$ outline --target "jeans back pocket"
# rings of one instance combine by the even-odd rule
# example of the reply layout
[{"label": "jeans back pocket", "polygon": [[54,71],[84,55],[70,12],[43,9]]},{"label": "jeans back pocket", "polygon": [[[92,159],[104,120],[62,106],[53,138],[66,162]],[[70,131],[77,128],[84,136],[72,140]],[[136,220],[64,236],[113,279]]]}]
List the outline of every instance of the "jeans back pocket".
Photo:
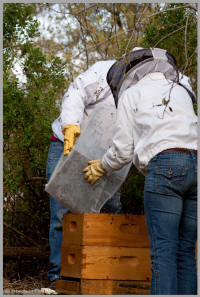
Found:
[{"label": "jeans back pocket", "polygon": [[180,166],[178,167],[166,165],[167,166],[160,166],[155,167],[155,184],[156,192],[169,195],[174,194],[172,195],[182,192],[183,187],[186,174],[187,174],[187,168]]}]

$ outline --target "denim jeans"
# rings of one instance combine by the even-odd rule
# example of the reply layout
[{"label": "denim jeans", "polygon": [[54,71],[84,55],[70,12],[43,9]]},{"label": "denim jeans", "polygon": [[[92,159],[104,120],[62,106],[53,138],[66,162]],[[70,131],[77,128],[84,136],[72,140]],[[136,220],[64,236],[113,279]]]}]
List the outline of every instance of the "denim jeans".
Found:
[{"label": "denim jeans", "polygon": [[193,295],[197,294],[197,277],[195,255],[195,245],[197,238],[197,156],[190,150],[190,154],[179,152],[168,152],[159,154],[149,162],[148,170],[145,181],[144,196],[144,203],[146,220],[150,242],[152,270],[151,295]]},{"label": "denim jeans", "polygon": [[[63,214],[69,212],[69,210],[65,208],[56,200],[52,197],[50,197],[50,225],[49,234],[50,256],[49,262],[50,266],[48,272],[49,279],[52,281],[60,277],[61,254],[62,234],[62,222]],[[48,181],[60,157],[63,152],[63,143],[60,141],[51,141],[47,160],[46,171],[46,177]],[[122,213],[122,206],[120,200],[120,195],[117,191],[112,198],[106,202],[101,211],[102,212],[118,213]]]}]

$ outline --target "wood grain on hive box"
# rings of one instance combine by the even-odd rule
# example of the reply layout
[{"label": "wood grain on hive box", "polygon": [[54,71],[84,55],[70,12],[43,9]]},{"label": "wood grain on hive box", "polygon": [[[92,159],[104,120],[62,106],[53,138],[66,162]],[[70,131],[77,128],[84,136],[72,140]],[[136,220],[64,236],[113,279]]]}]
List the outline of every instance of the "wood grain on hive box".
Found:
[{"label": "wood grain on hive box", "polygon": [[101,245],[105,246],[136,247],[149,247],[149,242],[147,232],[146,224],[144,215],[106,214],[89,214],[86,213],[82,214],[65,214],[63,218],[63,241],[62,246],[77,245],[93,245],[97,246]]},{"label": "wood grain on hive box", "polygon": [[75,246],[62,247],[61,258],[61,276],[66,276],[78,278],[93,279],[137,280],[148,280],[151,278],[150,263],[150,254],[149,248],[140,248],[122,247],[100,246],[77,246],[73,245]]},{"label": "wood grain on hive box", "polygon": [[74,295],[80,295],[78,294],[87,295],[116,295],[127,294],[148,295],[150,292],[150,281],[135,281],[103,280],[99,280],[77,279],[62,279],[60,280],[56,280],[56,291],[59,293]]}]

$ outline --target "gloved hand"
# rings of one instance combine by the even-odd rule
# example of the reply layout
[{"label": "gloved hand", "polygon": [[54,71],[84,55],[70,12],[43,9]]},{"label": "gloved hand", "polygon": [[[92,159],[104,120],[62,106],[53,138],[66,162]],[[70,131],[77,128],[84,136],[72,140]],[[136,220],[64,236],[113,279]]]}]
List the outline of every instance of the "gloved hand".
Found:
[{"label": "gloved hand", "polygon": [[74,145],[75,138],[81,134],[80,129],[80,127],[76,125],[72,124],[69,124],[65,126],[62,131],[64,135],[64,155],[68,155],[71,151],[73,149]]},{"label": "gloved hand", "polygon": [[85,180],[92,185],[101,177],[105,175],[108,172],[103,168],[102,164],[102,160],[100,159],[98,160],[92,160],[87,163],[91,166],[89,166],[83,169],[83,173],[84,172],[86,173],[84,177]]}]

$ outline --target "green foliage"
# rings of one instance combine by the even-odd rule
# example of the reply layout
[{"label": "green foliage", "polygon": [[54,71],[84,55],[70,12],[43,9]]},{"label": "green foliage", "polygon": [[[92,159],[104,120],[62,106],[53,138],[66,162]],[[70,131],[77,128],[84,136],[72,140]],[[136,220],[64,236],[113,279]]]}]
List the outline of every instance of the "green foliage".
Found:
[{"label": "green foliage", "polygon": [[167,4],[164,8],[162,13],[160,6],[158,4],[155,8],[155,15],[151,18],[144,31],[143,37],[142,46],[147,47],[158,47],[163,48],[167,50],[174,55],[177,61],[178,68],[181,72],[185,74],[191,78],[191,83],[195,91],[197,88],[197,14],[194,9],[190,8],[184,8],[185,3],[180,4],[176,3]]},{"label": "green foliage", "polygon": [[[38,22],[33,18],[34,10],[34,6],[26,4],[4,4],[4,81],[3,85],[4,99],[3,107],[4,111],[3,126],[4,124],[4,177],[5,217],[10,224],[11,222],[5,206],[14,199],[14,210],[18,213],[19,210],[27,215],[28,219],[26,221],[28,228],[24,224],[17,226],[28,233],[32,230],[32,236],[39,240],[43,237],[48,237],[48,223],[49,219],[48,208],[49,200],[44,190],[46,161],[52,122],[59,115],[58,103],[63,91],[66,81],[64,76],[65,66],[57,56],[45,56],[40,48],[34,44],[34,39],[38,34]],[[20,82],[13,71],[13,67],[16,62],[20,64],[24,77],[24,83]],[[19,218],[15,216],[11,218],[16,224]]]},{"label": "green foliage", "polygon": [[124,183],[122,184],[121,189],[121,199],[123,206],[123,210],[125,213],[142,214],[144,213],[143,202],[144,179],[144,176],[140,173],[138,171],[135,166],[132,165],[132,166],[126,179]]},{"label": "green foliage", "polygon": [[3,33],[4,53],[4,66],[7,67],[12,64],[13,60],[15,57],[19,48],[19,42],[24,43],[28,40],[38,35],[38,22],[35,20],[33,20],[34,6],[30,5],[22,4],[21,5],[17,4],[4,4],[3,9],[3,29],[4,35]]}]

